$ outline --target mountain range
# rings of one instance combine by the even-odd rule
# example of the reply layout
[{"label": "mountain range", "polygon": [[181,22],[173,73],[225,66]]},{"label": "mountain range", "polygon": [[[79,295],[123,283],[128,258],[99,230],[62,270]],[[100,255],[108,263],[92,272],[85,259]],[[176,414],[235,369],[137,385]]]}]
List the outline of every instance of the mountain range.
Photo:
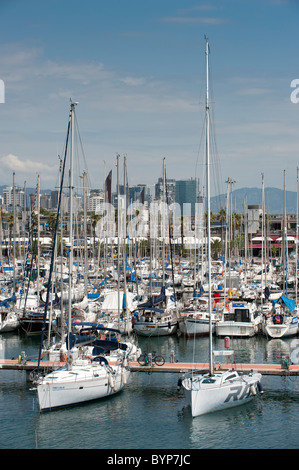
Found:
[{"label": "mountain range", "polygon": [[[262,192],[261,188],[243,188],[232,191],[232,212],[243,213],[244,211],[244,200],[245,202],[245,207],[249,205],[262,205]],[[264,189],[265,207],[265,212],[272,214],[283,214],[284,198],[283,190],[273,187],[269,187]],[[297,193],[293,191],[286,191],[286,210],[287,214],[297,214]],[[226,193],[212,198],[211,199],[211,212],[217,213],[221,207],[226,209]]]}]

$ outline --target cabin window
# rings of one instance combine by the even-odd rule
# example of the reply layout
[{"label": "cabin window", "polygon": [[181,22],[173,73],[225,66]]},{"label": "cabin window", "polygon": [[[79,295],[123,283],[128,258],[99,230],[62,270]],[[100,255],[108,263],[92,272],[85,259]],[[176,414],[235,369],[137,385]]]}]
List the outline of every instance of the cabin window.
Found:
[{"label": "cabin window", "polygon": [[203,383],[212,384],[210,383],[215,383],[216,381],[215,379],[209,378],[205,378],[207,379],[203,379],[202,382]]},{"label": "cabin window", "polygon": [[237,309],[236,307],[234,314],[235,312],[235,320],[233,321],[240,322],[248,322],[249,320],[249,309]]},{"label": "cabin window", "polygon": [[236,378],[236,374],[234,374],[236,373],[232,374],[225,378],[227,379],[224,380],[229,380],[233,378]]}]

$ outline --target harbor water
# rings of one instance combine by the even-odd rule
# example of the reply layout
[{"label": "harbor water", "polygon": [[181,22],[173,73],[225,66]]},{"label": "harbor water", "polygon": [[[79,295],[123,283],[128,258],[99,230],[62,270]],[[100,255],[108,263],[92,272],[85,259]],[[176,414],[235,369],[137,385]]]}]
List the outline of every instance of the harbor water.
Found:
[{"label": "harbor water", "polygon": [[[46,413],[39,413],[36,394],[23,371],[0,370],[0,449],[183,449],[296,449],[299,445],[299,377],[263,376],[262,381],[264,395],[259,394],[248,404],[227,410],[195,418],[191,417],[190,407],[186,403],[183,391],[177,391],[178,374],[133,372],[124,390],[118,394],[98,401]],[[231,346],[235,352],[235,360],[239,363],[281,363],[299,342],[299,339],[269,340],[262,336],[246,339],[231,339]],[[173,352],[177,361],[208,362],[208,338],[187,339],[182,337],[171,336],[156,338],[138,338],[138,343],[144,352],[156,351],[168,361]],[[30,359],[38,357],[39,338],[7,334],[0,337],[1,358],[17,358],[23,350]],[[223,349],[225,343],[220,339],[215,339],[215,348]]]}]

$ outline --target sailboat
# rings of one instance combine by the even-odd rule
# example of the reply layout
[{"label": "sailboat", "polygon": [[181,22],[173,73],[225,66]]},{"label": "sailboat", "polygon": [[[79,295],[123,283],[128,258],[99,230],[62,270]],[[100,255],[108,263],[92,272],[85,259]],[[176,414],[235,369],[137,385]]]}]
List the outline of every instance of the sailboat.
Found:
[{"label": "sailboat", "polygon": [[[283,235],[282,239],[283,241],[283,248],[282,255],[283,253],[284,274],[283,278],[284,294],[272,301],[272,306],[264,316],[262,324],[262,331],[267,337],[274,338],[290,337],[298,334],[298,309],[297,311],[295,300],[288,298],[288,251],[287,242],[288,244],[286,217],[286,202],[285,179],[285,169],[284,171],[284,212]],[[297,253],[297,246],[296,251]]]},{"label": "sailboat", "polygon": [[[206,75],[207,79],[206,88],[206,174],[207,196],[207,228],[208,242],[207,246],[208,256],[208,282],[209,286],[208,293],[210,320],[209,343],[209,371],[207,374],[193,375],[183,378],[180,382],[184,390],[185,395],[191,407],[192,418],[208,413],[243,404],[252,399],[256,392],[261,379],[261,374],[257,373],[251,373],[248,375],[239,375],[237,371],[233,370],[229,371],[214,371],[214,356],[220,352],[213,351],[212,332],[212,324],[211,273],[210,215],[210,185],[209,162],[209,83],[208,79],[209,61],[209,44],[206,38]],[[220,353],[227,355],[234,352],[226,350]]]},{"label": "sailboat", "polygon": [[11,332],[18,330],[19,326],[19,315],[15,312],[14,307],[10,304],[12,303],[14,304],[16,300],[16,296],[14,295],[9,298],[0,301],[0,333]]},{"label": "sailboat", "polygon": [[[55,409],[102,398],[116,393],[122,389],[126,383],[129,375],[129,371],[126,366],[126,361],[120,361],[119,363],[109,364],[108,359],[100,355],[92,358],[93,359],[78,356],[74,359],[70,345],[71,331],[71,321],[72,311],[71,296],[69,296],[68,317],[68,348],[65,366],[42,377],[38,376],[40,365],[43,336],[45,329],[48,299],[49,299],[49,287],[48,286],[44,317],[44,322],[38,362],[37,377],[35,380],[37,391],[40,412]],[[73,174],[72,170],[73,158],[73,131],[75,107],[78,103],[72,102],[70,111],[63,169],[59,197],[54,240],[49,278],[49,286],[51,284],[51,278],[53,267],[54,255],[60,208],[64,173],[69,136],[71,134],[70,171],[70,236],[71,248],[69,258],[69,289],[71,292],[73,274],[72,270],[73,262],[73,254],[72,250],[73,240],[73,208],[72,204],[73,188]]]}]

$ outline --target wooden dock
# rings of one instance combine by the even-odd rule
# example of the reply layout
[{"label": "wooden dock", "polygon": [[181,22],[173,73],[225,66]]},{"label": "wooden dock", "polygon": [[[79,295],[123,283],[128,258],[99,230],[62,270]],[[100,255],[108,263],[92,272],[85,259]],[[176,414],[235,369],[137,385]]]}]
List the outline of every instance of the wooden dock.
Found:
[{"label": "wooden dock", "polygon": [[[24,370],[28,372],[35,371],[38,367],[38,360],[32,361],[27,361],[25,360],[21,361],[13,359],[9,360],[10,359],[0,360],[0,369],[7,370]],[[46,361],[42,360],[40,363],[40,368],[43,372],[43,370],[55,370],[61,367],[66,364],[64,362],[60,362]]]},{"label": "wooden dock", "polygon": [[[241,373],[248,373],[251,371],[258,372],[264,375],[299,376],[299,365],[265,364],[240,364],[224,363],[222,364],[215,364],[214,369],[221,371],[233,369]],[[131,362],[129,365],[131,372],[145,372],[149,373],[156,372],[181,373],[181,374],[189,372],[202,373],[208,372],[209,368],[209,364],[205,363],[182,363],[176,362],[170,363],[166,363],[162,366],[140,366],[139,363]]]},{"label": "wooden dock", "polygon": [[[299,365],[277,364],[242,364],[224,363],[222,364],[215,364],[215,371],[220,370],[227,370],[234,369],[239,372],[244,373],[248,373],[251,371],[259,372],[263,375],[290,376],[299,376]],[[209,364],[205,363],[168,362],[161,366],[151,365],[153,366],[142,366],[137,362],[130,362],[128,365],[130,371],[134,372],[157,373],[179,373],[181,374],[189,372],[204,373],[209,370]],[[0,360],[0,370],[24,370],[29,373],[36,370],[38,366],[37,361],[24,361],[3,359],[5,360]],[[40,371],[48,371],[55,370],[65,365],[65,362],[54,362],[42,360],[40,363]]]}]

